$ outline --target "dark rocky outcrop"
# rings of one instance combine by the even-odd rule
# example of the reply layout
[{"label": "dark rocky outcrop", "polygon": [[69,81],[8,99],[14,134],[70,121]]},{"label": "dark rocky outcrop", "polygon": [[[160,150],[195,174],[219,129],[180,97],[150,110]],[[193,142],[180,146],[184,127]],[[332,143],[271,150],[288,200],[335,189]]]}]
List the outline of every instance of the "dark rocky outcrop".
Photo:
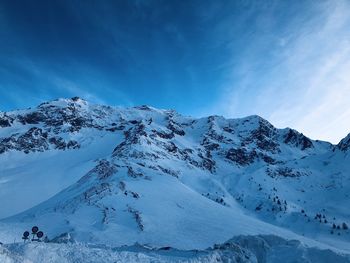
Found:
[{"label": "dark rocky outcrop", "polygon": [[304,150],[313,147],[313,145],[312,141],[301,133],[299,133],[296,131],[292,129],[289,129],[288,133],[284,136],[284,143],[295,146],[301,148],[301,150]]},{"label": "dark rocky outcrop", "polygon": [[350,134],[348,135],[343,139],[342,139],[336,147],[340,150],[345,152],[346,151],[350,148]]},{"label": "dark rocky outcrop", "polygon": [[232,148],[228,150],[225,157],[226,157],[226,159],[230,160],[240,165],[248,165],[254,162],[254,161],[258,156],[255,150],[249,152],[249,151],[244,148],[240,148],[236,149],[234,148]]}]

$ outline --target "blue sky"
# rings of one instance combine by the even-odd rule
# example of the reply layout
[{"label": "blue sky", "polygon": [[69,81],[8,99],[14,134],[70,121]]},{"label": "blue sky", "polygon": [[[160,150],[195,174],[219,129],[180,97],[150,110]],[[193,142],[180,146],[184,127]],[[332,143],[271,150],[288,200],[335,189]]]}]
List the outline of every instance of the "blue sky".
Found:
[{"label": "blue sky", "polygon": [[292,127],[315,139],[322,139],[336,143],[350,131],[350,2],[346,0],[299,0],[295,1],[201,0],[144,0],[87,1],[65,0],[36,1],[2,0],[0,6],[0,111],[33,106],[45,101],[61,97],[79,96],[95,103],[125,106],[145,104],[160,108],[172,108],[185,115],[200,116],[216,114],[231,118],[257,114],[267,119],[278,127]]}]

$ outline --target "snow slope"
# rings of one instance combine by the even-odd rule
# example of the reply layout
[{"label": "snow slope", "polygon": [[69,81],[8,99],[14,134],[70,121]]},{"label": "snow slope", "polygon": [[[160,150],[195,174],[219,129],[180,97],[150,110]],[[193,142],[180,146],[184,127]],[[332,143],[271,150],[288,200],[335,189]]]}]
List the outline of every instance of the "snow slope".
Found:
[{"label": "snow slope", "polygon": [[312,140],[292,129],[277,129],[259,116],[251,116],[240,119],[226,119],[216,116],[197,119],[180,115],[174,111],[157,109],[146,106],[130,108],[120,108],[90,104],[78,98],[71,98],[44,103],[33,109],[0,113],[0,199],[8,201],[1,204],[0,240],[8,243],[34,224],[40,226],[51,240],[60,240],[60,236],[69,235],[71,241],[99,244],[111,246],[132,245],[136,242],[156,246],[169,246],[181,249],[204,249],[216,243],[222,243],[234,236],[243,235],[273,234],[288,239],[297,239],[305,245],[349,253],[350,231],[346,229],[350,222],[350,184],[348,147],[349,141],[346,137],[339,145]]},{"label": "snow slope", "polygon": [[35,243],[19,244],[19,243],[7,245],[0,247],[0,261],[6,263],[64,263],[68,262],[83,263],[114,262],[190,262],[194,263],[199,262],[258,262],[262,263],[267,262],[275,263],[284,262],[312,262],[323,263],[334,262],[343,263],[350,261],[349,255],[335,253],[330,250],[323,250],[315,248],[309,248],[302,245],[297,240],[289,241],[270,235],[268,236],[241,236],[231,239],[226,242],[204,250],[179,250],[167,247],[158,248],[154,248],[138,245],[119,247],[111,247],[75,244]]}]

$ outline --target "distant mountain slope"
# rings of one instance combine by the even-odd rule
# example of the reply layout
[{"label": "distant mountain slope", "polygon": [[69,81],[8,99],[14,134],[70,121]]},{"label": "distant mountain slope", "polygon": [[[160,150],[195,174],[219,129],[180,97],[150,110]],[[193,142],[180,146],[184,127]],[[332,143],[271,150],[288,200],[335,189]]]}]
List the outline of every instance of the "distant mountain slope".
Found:
[{"label": "distant mountain slope", "polygon": [[163,246],[167,245],[182,248],[204,248],[216,243],[223,242],[235,235],[275,234],[286,238],[299,239],[306,244],[349,250],[350,233],[347,227],[350,223],[350,163],[348,155],[348,138],[343,139],[338,145],[312,140],[292,129],[277,129],[257,115],[239,119],[225,119],[216,115],[199,119],[183,116],[171,110],[161,110],[146,106],[130,108],[120,108],[90,104],[78,98],[53,101],[42,104],[34,109],[0,113],[0,198],[12,202],[2,207],[1,217],[23,212],[3,220],[0,226],[0,240],[11,239],[19,231],[34,224],[39,224],[51,239],[59,239],[59,235],[69,235],[72,240],[114,245],[132,244],[136,242]]}]

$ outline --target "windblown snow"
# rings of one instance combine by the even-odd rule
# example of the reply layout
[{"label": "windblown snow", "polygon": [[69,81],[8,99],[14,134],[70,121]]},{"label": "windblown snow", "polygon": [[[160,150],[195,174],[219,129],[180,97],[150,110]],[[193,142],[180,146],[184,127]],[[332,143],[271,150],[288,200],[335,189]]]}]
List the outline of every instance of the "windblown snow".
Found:
[{"label": "windblown snow", "polygon": [[[71,98],[44,103],[35,108],[0,113],[0,229],[0,258],[4,262],[64,262],[82,262],[83,255],[92,259],[92,254],[98,255],[100,262],[163,262],[172,261],[211,262],[236,258],[236,262],[279,262],[288,255],[292,259],[307,259],[311,262],[335,258],[339,262],[349,262],[350,245],[350,196],[350,135],[337,145],[310,139],[291,128],[277,129],[267,121],[258,116],[234,119],[212,116],[198,119],[181,115],[172,110],[161,110],[146,106],[127,108],[93,105],[79,98]],[[20,244],[23,231],[29,229],[37,224],[51,242]],[[35,259],[41,253],[46,253],[40,261]],[[165,251],[158,248],[170,247]]]}]

